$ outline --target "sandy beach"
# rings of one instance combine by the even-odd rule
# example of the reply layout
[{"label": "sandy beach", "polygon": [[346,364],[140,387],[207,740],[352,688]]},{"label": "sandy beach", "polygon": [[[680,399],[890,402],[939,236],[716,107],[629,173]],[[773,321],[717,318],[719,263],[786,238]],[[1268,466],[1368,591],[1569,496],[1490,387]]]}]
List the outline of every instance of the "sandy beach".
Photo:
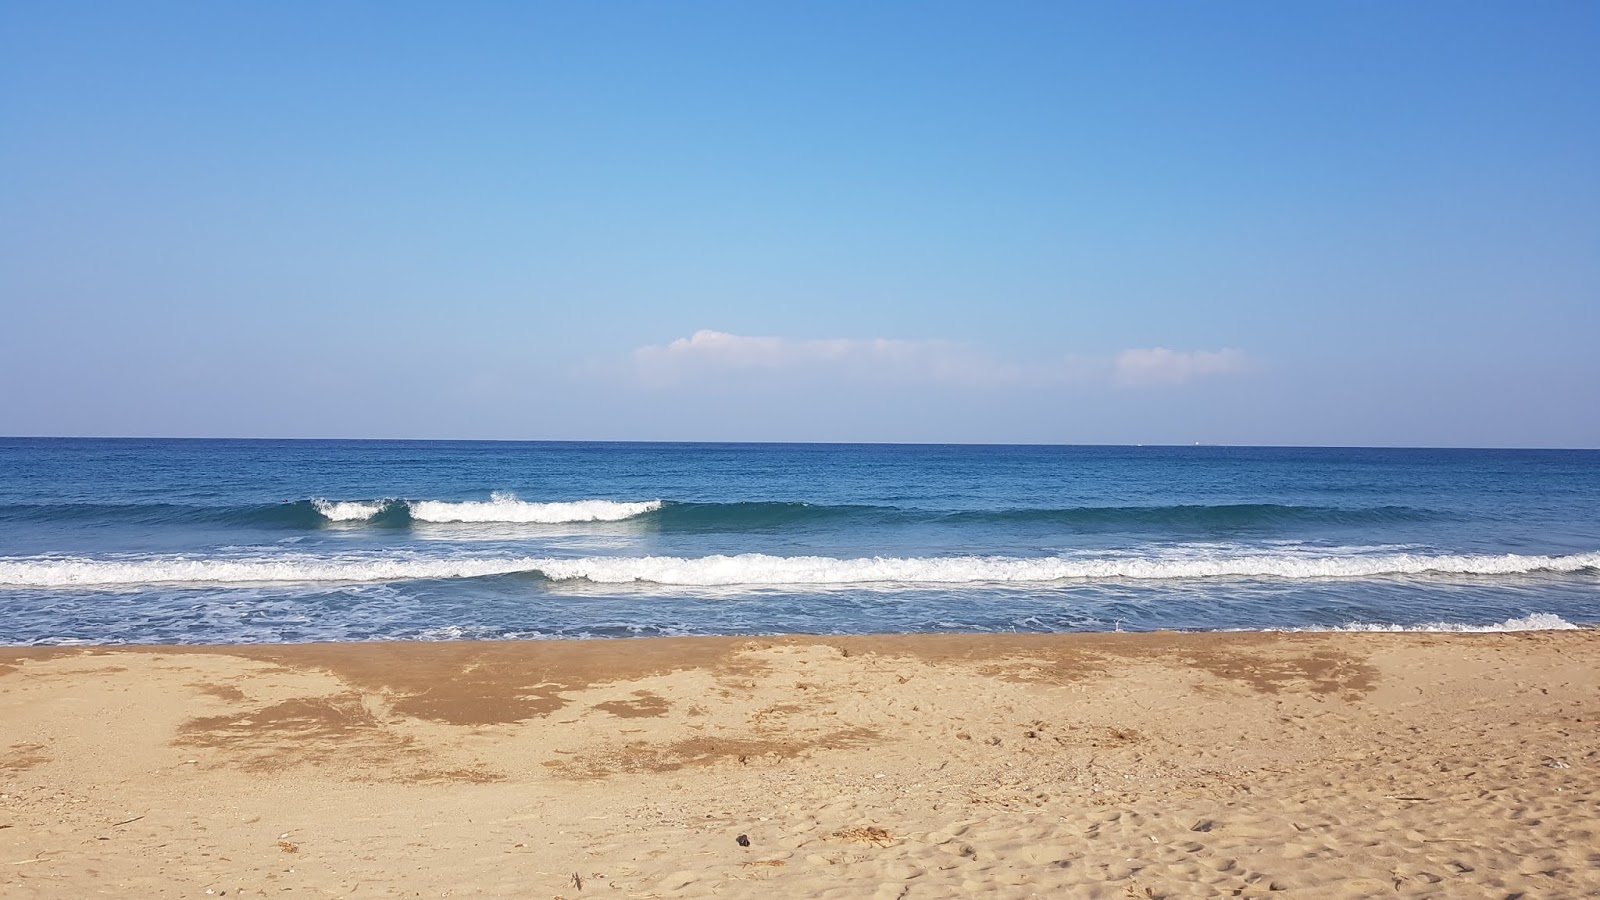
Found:
[{"label": "sandy beach", "polygon": [[1582,897],[1600,895],[1600,632],[1503,634],[1217,634],[942,636],[0,650],[0,893],[9,898],[273,896],[383,897],[1115,897],[1296,896]]}]

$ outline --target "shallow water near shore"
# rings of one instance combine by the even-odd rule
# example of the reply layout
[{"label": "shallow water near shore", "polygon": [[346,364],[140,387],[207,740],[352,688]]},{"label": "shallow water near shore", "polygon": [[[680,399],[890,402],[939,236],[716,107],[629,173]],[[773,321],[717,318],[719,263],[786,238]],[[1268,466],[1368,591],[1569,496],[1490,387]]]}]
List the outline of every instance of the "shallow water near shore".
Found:
[{"label": "shallow water near shore", "polygon": [[1299,629],[1525,629],[1600,625],[1600,452],[1172,447],[1060,447],[0,439],[0,643],[220,643],[804,633]]}]

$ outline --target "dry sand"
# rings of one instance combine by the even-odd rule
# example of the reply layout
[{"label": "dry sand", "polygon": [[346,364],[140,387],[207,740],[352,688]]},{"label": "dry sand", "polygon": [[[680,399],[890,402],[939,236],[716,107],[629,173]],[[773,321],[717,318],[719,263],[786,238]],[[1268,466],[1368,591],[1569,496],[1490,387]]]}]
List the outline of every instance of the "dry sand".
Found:
[{"label": "dry sand", "polygon": [[50,650],[0,649],[0,897],[168,897],[951,897],[1413,896],[1527,898],[1600,896],[1600,631],[1515,634],[957,636]]}]

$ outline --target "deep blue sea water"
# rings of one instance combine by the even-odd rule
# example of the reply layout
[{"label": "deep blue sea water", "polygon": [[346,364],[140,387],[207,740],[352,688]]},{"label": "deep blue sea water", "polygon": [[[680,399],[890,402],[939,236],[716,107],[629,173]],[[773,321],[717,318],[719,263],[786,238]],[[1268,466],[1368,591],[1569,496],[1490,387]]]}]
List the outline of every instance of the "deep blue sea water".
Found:
[{"label": "deep blue sea water", "polygon": [[0,439],[0,643],[216,643],[728,634],[1382,628],[1493,629],[1600,625],[1600,451],[1561,451],[1015,446],[809,445]]}]

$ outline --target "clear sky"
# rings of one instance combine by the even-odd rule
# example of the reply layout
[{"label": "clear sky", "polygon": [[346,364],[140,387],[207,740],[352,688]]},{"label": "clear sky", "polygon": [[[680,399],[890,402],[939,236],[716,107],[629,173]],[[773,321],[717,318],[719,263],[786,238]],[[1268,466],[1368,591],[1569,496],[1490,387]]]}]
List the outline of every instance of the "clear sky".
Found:
[{"label": "clear sky", "polygon": [[1018,2],[108,3],[0,1],[0,434],[343,437],[1600,446],[1600,4],[1592,2]]}]

